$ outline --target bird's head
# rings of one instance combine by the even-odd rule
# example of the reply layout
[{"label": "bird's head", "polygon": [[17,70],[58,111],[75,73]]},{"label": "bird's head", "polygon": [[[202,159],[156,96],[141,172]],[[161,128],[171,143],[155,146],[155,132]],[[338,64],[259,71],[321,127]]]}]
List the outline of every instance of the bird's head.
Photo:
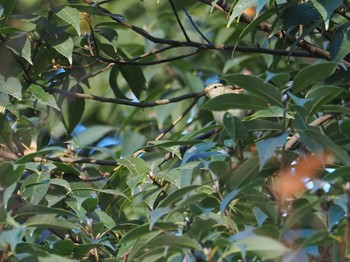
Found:
[{"label": "bird's head", "polygon": [[234,86],[230,85],[226,85],[226,86],[220,83],[213,83],[208,85],[207,85],[204,90],[205,94],[210,98],[213,98],[217,96],[229,93],[234,93],[238,94],[243,92],[243,89],[239,88],[235,88]]}]

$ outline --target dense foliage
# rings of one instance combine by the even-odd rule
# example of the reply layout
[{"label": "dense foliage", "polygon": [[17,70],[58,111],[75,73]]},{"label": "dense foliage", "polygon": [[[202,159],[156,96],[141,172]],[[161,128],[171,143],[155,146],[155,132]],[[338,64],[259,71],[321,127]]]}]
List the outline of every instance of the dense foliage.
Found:
[{"label": "dense foliage", "polygon": [[[104,1],[76,0],[58,1],[0,0],[0,249],[0,261],[70,261],[74,260],[111,261],[344,261],[350,258],[350,93],[350,55],[350,2],[346,0],[230,0],[154,0]],[[203,91],[205,85],[217,80],[244,89],[244,93],[219,96],[208,101]],[[248,111],[243,120],[226,114],[223,125],[215,124],[210,110],[224,111],[231,108],[239,108]]]}]

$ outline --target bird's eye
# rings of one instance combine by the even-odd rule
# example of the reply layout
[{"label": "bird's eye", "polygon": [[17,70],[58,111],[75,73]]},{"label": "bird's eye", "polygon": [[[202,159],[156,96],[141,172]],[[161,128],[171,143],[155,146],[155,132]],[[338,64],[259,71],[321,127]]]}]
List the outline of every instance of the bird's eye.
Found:
[{"label": "bird's eye", "polygon": [[218,87],[215,85],[214,88],[215,89]]}]

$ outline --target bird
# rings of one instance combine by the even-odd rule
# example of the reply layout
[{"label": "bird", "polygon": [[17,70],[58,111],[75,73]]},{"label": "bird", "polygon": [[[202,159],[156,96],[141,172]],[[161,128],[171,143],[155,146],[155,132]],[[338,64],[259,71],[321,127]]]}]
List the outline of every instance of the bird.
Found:
[{"label": "bird", "polygon": [[[220,83],[214,83],[207,85],[204,90],[204,92],[208,97],[210,99],[225,94],[231,94],[229,93],[240,94],[244,92],[245,91],[241,88],[237,88],[231,85],[224,85]],[[234,116],[239,118],[243,118],[246,114],[246,111],[241,109],[230,109],[226,111],[212,111],[214,119],[216,123],[222,125],[224,116],[227,112]]]}]

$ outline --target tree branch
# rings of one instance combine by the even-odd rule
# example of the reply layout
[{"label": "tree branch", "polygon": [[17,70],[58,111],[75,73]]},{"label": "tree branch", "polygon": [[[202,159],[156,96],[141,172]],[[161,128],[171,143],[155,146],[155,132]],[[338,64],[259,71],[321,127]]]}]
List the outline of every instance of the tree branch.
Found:
[{"label": "tree branch", "polygon": [[169,2],[170,4],[177,21],[185,38],[187,42],[191,42],[191,40],[188,35],[183,25],[182,24],[177,12],[174,4],[172,0],[169,0]]},{"label": "tree branch", "polygon": [[[155,37],[145,30],[130,23],[121,15],[113,14],[106,9],[100,6],[95,7],[108,16],[113,20],[126,27],[143,37],[154,43],[168,45],[174,47],[190,47],[197,48],[196,52],[167,59],[161,61],[141,62],[130,61],[101,58],[103,61],[111,63],[127,64],[148,65],[159,64],[180,59],[185,57],[194,55],[199,52],[206,49],[211,49],[229,51],[262,53],[266,54],[287,56],[300,57],[322,58],[325,59],[330,60],[330,56],[328,52],[303,42],[303,45],[308,52],[301,52],[296,51],[292,52],[287,50],[275,50],[266,48],[228,45],[205,43],[182,41],[177,41],[177,40]],[[270,33],[271,25],[265,22],[263,22],[258,25],[259,30]],[[245,14],[242,14],[241,18],[243,22],[249,23],[253,21],[253,18]],[[283,39],[285,35],[280,32],[276,34],[279,38]],[[84,1],[92,4],[94,3],[91,1]],[[208,4],[209,0],[204,2]],[[217,4],[218,4],[223,1],[218,1]]]},{"label": "tree branch", "polygon": [[[331,60],[331,56],[330,53],[321,48],[314,45],[303,39],[298,42],[297,46],[307,51],[315,57],[319,57],[327,60]],[[220,1],[208,0],[197,0],[200,2],[213,6],[214,1],[215,3],[214,7],[219,7],[218,9],[228,14],[231,10],[231,6],[225,1],[219,0]],[[285,33],[281,31],[278,32],[273,35],[278,38],[286,41],[291,44],[293,44],[298,40],[293,36],[289,35],[285,35]],[[270,34],[271,32],[272,25],[266,22],[260,22],[257,27],[260,31]],[[252,23],[254,21],[254,17],[251,16],[244,13],[242,13],[239,19],[240,22],[248,23]],[[350,63],[345,60],[341,61],[350,69]]]},{"label": "tree branch", "polygon": [[[66,157],[52,157],[46,156],[38,157],[38,156],[33,158],[34,163],[35,162],[48,162],[48,161],[64,163],[69,164],[76,164],[80,163],[93,164],[107,166],[118,166],[119,164],[117,161],[113,160],[99,160],[91,158],[86,158]],[[16,161],[20,158],[14,154],[14,153],[6,151],[0,150],[0,158],[7,160],[12,160]]]},{"label": "tree branch", "polygon": [[77,93],[67,91],[55,88],[47,88],[46,90],[50,93],[57,93],[66,96],[74,97],[82,99],[93,100],[106,103],[109,103],[125,105],[142,108],[152,107],[174,103],[188,99],[193,98],[199,98],[205,95],[205,92],[191,93],[176,97],[167,99],[162,99],[151,102],[135,102],[123,99],[115,98],[108,98],[92,95],[91,94]]},{"label": "tree branch", "polygon": [[[310,126],[314,126],[314,127],[318,126],[322,124],[339,116],[339,114],[337,113],[335,114],[327,114],[318,118],[309,124]],[[288,140],[284,147],[284,150],[289,150],[297,143],[299,139],[299,135],[297,134],[295,134]]]}]

